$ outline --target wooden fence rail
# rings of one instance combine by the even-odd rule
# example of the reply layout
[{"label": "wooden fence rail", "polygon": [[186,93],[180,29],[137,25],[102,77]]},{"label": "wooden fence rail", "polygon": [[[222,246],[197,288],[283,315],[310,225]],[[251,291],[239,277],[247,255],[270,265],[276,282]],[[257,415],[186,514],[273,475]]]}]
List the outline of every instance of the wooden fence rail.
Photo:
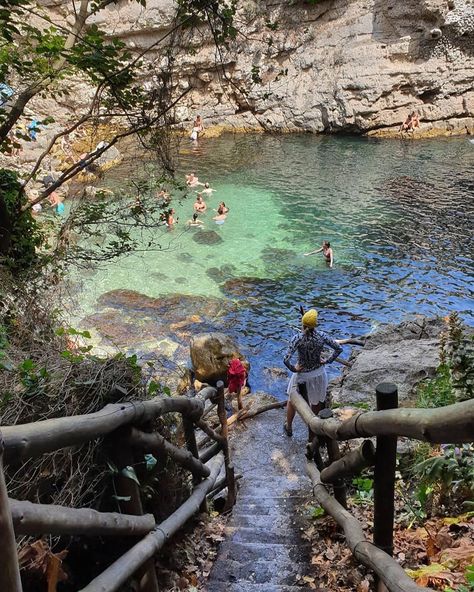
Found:
[{"label": "wooden fence rail", "polygon": [[[343,528],[349,548],[359,561],[374,571],[382,584],[377,590],[387,589],[391,592],[422,592],[430,589],[418,586],[392,557],[393,545],[395,464],[397,436],[403,436],[434,443],[465,443],[474,441],[474,399],[435,409],[390,408],[397,406],[397,390],[395,384],[383,383],[377,386],[377,412],[358,412],[346,421],[339,421],[322,412],[316,417],[303,397],[297,393],[291,394],[291,401],[303,420],[317,437],[333,442],[363,437],[376,437],[376,448],[370,440],[364,441],[360,448],[341,458],[329,459],[329,466],[322,468],[320,456],[314,456],[323,472],[318,469],[313,459],[307,462],[307,472],[313,484],[314,495],[320,504],[336,521]],[[359,521],[345,509],[344,497],[342,504],[330,495],[324,483],[337,484],[342,477],[357,475],[367,466],[374,466],[374,542],[367,541]],[[334,487],[335,496],[341,500],[340,492]],[[308,450],[313,455],[313,446]],[[333,446],[328,446],[329,453]]]},{"label": "wooden fence rail", "polygon": [[[235,482],[227,438],[227,418],[221,411],[225,405],[223,383],[218,383],[217,388],[207,387],[193,397],[158,397],[152,400],[108,405],[98,412],[86,415],[57,418],[29,424],[2,427],[0,434],[0,539],[2,543],[2,567],[0,571],[0,592],[22,592],[16,548],[15,535],[117,535],[144,536],[144,538],[94,580],[84,589],[88,592],[106,592],[115,590],[135,574],[139,579],[140,592],[159,592],[152,557],[179,528],[195,513],[206,508],[206,495],[228,486],[227,504],[235,501]],[[30,458],[66,447],[81,445],[104,436],[103,445],[119,471],[115,477],[115,486],[120,502],[121,513],[101,512],[88,508],[79,509],[8,499],[3,470],[3,458],[12,463],[18,464]],[[144,453],[165,454],[192,474],[194,487],[190,497],[165,521],[157,526],[152,515],[143,513],[138,484],[121,470],[133,466]],[[181,413],[187,449],[183,449],[166,440],[161,434],[150,432],[151,420],[168,413]],[[209,398],[219,408],[220,430],[216,431],[203,420],[205,405]],[[214,443],[200,455],[195,436],[196,426]],[[222,468],[226,477],[217,480]]]}]

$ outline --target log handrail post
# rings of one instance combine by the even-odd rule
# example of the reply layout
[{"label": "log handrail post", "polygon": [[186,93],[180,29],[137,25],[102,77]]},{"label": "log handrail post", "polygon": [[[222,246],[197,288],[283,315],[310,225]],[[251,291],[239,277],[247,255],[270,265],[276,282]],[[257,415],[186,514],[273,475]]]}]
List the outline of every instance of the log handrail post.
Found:
[{"label": "log handrail post", "polygon": [[[375,545],[389,555],[393,555],[394,496],[395,492],[396,453],[397,449],[397,436],[377,436],[376,443],[374,478],[374,523],[373,540]],[[380,383],[376,388],[376,402],[378,411],[398,408],[398,395],[397,386],[391,383]],[[382,590],[379,580],[377,590]]]},{"label": "log handrail post", "polygon": [[[346,487],[343,478],[338,478],[334,480],[333,484],[334,498],[347,510],[347,504]],[[327,436],[325,439],[328,455],[329,464],[341,459],[341,455],[339,447],[338,441]],[[333,413],[331,409],[327,408],[320,411],[318,415],[321,419],[328,419],[333,417]]]},{"label": "log handrail post", "polygon": [[[182,418],[183,430],[187,449],[188,449],[195,458],[199,460],[199,453],[196,438],[195,431],[194,422],[187,414],[182,414]],[[208,507],[206,497],[201,504],[200,509],[201,512],[206,513],[208,512]],[[193,485],[196,486],[202,479],[197,476],[193,475]]]},{"label": "log handrail post", "polygon": [[224,455],[224,462],[228,493],[224,509],[225,512],[231,509],[235,503],[236,499],[236,486],[234,468],[231,462],[230,456],[228,436],[228,431],[227,416],[225,407],[224,386],[223,380],[216,383],[217,391],[217,411],[221,427],[220,433],[223,439],[222,442],[222,448]]},{"label": "log handrail post", "polygon": [[12,519],[3,469],[3,456],[4,446],[3,439],[0,432],[0,539],[2,542],[2,566],[0,570],[0,590],[3,592],[22,592],[22,588],[16,544]]},{"label": "log handrail post", "polygon": [[[140,490],[138,484],[132,479],[126,476],[121,472],[124,468],[129,466],[133,467],[135,460],[130,440],[131,436],[131,427],[127,426],[117,430],[108,438],[110,446],[109,453],[119,472],[115,479],[115,484],[117,496],[124,499],[119,502],[121,511],[131,515],[143,515],[143,508],[140,495]],[[137,572],[137,578],[139,582],[139,588],[140,592],[159,592],[157,577],[153,557],[143,564]],[[125,501],[127,497],[129,500]]]}]

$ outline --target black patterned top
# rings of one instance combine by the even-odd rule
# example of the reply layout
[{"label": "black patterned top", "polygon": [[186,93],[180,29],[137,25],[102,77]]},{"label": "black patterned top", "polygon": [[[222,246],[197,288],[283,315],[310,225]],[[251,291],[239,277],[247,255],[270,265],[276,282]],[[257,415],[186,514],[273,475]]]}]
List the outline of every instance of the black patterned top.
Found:
[{"label": "black patterned top", "polygon": [[308,372],[317,369],[322,365],[321,360],[321,354],[324,347],[328,346],[334,350],[332,355],[325,361],[326,364],[331,363],[343,350],[341,346],[337,343],[328,335],[321,331],[302,331],[294,336],[291,341],[286,356],[285,354],[284,363],[293,373],[297,371],[290,361],[293,354],[297,351],[298,357],[299,372]]}]

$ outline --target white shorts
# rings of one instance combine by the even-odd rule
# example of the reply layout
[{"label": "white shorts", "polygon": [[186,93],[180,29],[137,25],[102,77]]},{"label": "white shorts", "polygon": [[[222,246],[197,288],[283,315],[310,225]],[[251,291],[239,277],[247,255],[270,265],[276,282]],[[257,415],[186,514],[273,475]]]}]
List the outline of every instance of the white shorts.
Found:
[{"label": "white shorts", "polygon": [[326,370],[324,366],[321,367],[309,372],[293,373],[289,381],[287,389],[287,394],[290,395],[294,392],[299,393],[297,384],[305,384],[309,404],[316,405],[326,400],[328,381]]}]

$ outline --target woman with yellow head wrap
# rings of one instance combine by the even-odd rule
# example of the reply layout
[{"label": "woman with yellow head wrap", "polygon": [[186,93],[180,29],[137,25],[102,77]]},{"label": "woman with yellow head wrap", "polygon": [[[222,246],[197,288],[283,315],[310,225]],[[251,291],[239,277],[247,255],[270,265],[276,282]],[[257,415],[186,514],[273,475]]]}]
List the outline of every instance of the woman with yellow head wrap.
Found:
[{"label": "woman with yellow head wrap", "polygon": [[[287,392],[288,396],[294,391],[299,392],[309,403],[316,414],[323,408],[326,400],[327,380],[325,365],[331,363],[342,351],[342,347],[327,334],[316,329],[318,318],[317,310],[311,309],[302,315],[302,331],[295,335],[291,341],[283,363],[293,372],[288,385]],[[284,428],[288,436],[292,436],[292,424],[295,414],[295,409],[289,400],[287,406],[287,418]],[[329,358],[323,360],[322,355],[324,347],[331,347],[334,351]],[[295,366],[290,362],[294,353],[297,353],[297,362]]]}]

